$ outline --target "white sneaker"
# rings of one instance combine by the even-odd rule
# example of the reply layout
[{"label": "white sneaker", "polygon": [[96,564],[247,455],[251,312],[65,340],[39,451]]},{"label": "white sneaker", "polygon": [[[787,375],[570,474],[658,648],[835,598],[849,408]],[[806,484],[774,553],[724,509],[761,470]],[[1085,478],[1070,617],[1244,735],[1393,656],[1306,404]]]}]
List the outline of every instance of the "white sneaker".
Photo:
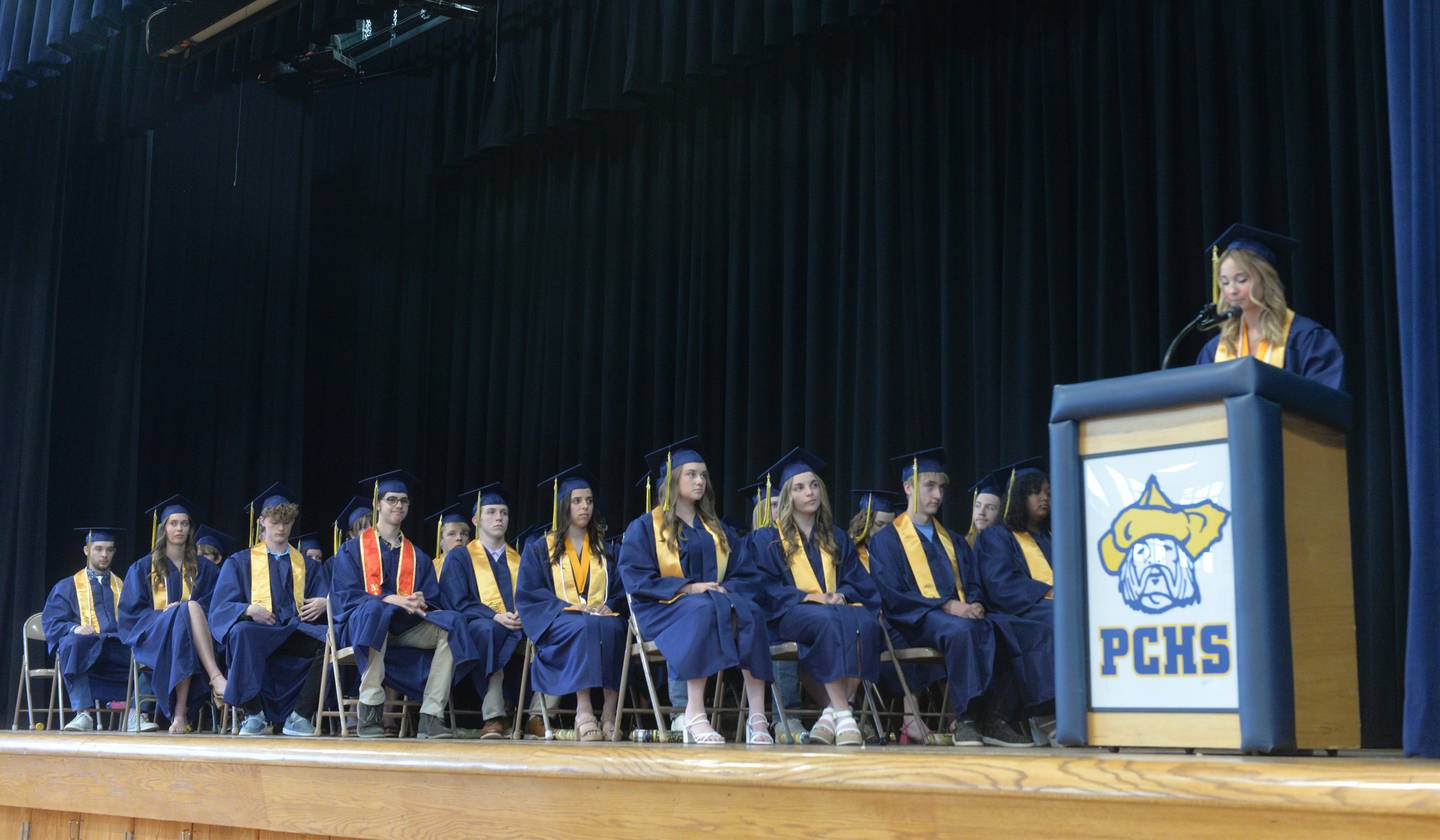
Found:
[{"label": "white sneaker", "polygon": [[138,713],[135,709],[131,709],[127,716],[127,724],[126,729],[130,732],[152,732],[159,729],[158,723],[156,725],[148,714]]},{"label": "white sneaker", "polygon": [[315,729],[311,721],[292,712],[287,718],[282,727],[282,733],[287,736],[310,736],[315,734]]},{"label": "white sneaker", "polygon": [[270,724],[263,712],[247,716],[245,720],[241,726],[238,734],[242,736],[252,737],[265,735],[270,733]]},{"label": "white sneaker", "polygon": [[95,723],[92,715],[90,711],[80,711],[63,727],[63,731],[76,732],[88,732],[95,730]]}]

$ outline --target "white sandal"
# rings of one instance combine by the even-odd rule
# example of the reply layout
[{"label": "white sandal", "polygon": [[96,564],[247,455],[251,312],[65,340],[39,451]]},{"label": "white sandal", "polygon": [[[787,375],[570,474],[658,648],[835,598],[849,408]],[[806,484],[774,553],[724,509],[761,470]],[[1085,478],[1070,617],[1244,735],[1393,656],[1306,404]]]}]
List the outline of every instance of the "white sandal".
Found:
[{"label": "white sandal", "polygon": [[748,717],[746,725],[746,744],[763,745],[773,745],[775,742],[769,731],[768,718],[763,714],[753,714]]},{"label": "white sandal", "polygon": [[834,717],[835,721],[835,746],[862,746],[864,742],[863,735],[850,710],[836,712]]},{"label": "white sandal", "polygon": [[811,742],[829,745],[833,745],[835,741],[835,721],[836,713],[832,707],[826,706],[819,718],[810,730],[809,737]]},{"label": "white sandal", "polygon": [[712,745],[722,745],[726,743],[724,736],[713,730],[707,733],[693,733],[691,728],[701,724],[708,724],[708,717],[704,714],[698,714],[693,717],[685,719],[683,730],[683,743],[689,744]]}]

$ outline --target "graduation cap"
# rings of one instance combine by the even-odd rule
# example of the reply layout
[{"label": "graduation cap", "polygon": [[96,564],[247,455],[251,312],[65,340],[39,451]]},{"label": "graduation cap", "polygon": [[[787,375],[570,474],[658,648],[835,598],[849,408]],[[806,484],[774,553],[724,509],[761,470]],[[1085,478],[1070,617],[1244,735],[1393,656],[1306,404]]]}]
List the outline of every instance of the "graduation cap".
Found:
[{"label": "graduation cap", "polygon": [[765,485],[763,481],[758,481],[741,487],[735,491],[744,498],[745,498],[752,510],[764,500],[765,496]]},{"label": "graduation cap", "polygon": [[145,510],[144,513],[152,515],[150,546],[154,546],[159,524],[167,521],[172,515],[183,514],[195,519],[195,505],[182,495],[176,494]]},{"label": "graduation cap", "polygon": [[285,504],[299,504],[299,497],[281,483],[277,482],[270,485],[258,495],[248,502],[246,506],[247,513],[247,536],[248,544],[254,545],[260,537],[256,526],[257,510],[260,516],[267,510],[273,507]]},{"label": "graduation cap", "polygon": [[825,462],[813,453],[801,447],[794,447],[764,471],[760,477],[764,487],[763,499],[767,502],[761,512],[761,527],[773,524],[770,514],[768,500],[794,477],[806,472],[818,472],[826,466]]},{"label": "graduation cap", "polygon": [[458,497],[464,499],[471,496],[475,496],[475,501],[471,508],[471,516],[478,516],[481,507],[489,505],[503,505],[513,510],[515,506],[513,494],[498,482],[491,482],[463,492]]},{"label": "graduation cap", "polygon": [[1004,480],[1004,494],[1005,502],[1002,517],[1008,515],[1016,479],[1032,473],[1043,473],[1044,459],[1037,456],[1024,459],[1004,466],[991,473],[989,478],[998,482]]},{"label": "graduation cap", "polygon": [[320,535],[319,532],[307,532],[296,537],[295,541],[298,548],[302,553],[312,550],[319,550],[323,553],[323,545],[319,539]]},{"label": "graduation cap", "polygon": [[425,522],[435,521],[436,545],[435,556],[439,558],[441,535],[444,525],[454,523],[462,523],[469,524],[469,518],[465,515],[466,505],[456,502],[425,518]]},{"label": "graduation cap", "polygon": [[409,496],[414,495],[414,488],[418,487],[420,481],[413,474],[405,470],[401,469],[386,472],[363,479],[358,483],[363,487],[370,488],[372,495],[371,505],[373,511],[378,510],[380,498],[389,493],[397,493]]},{"label": "graduation cap", "polygon": [[1219,276],[1220,254],[1233,249],[1250,251],[1278,269],[1280,255],[1286,255],[1299,245],[1298,240],[1278,233],[1241,223],[1236,223],[1229,226],[1207,249],[1212,261],[1212,290],[1213,302],[1218,306],[1220,301]]},{"label": "graduation cap", "polygon": [[92,525],[73,528],[73,531],[86,534],[85,543],[86,547],[98,542],[118,542],[118,535],[125,532],[125,528],[103,525]]},{"label": "graduation cap", "polygon": [[578,489],[594,488],[594,475],[582,463],[578,463],[538,483],[536,487],[544,487],[550,484],[552,497],[552,511],[551,530],[558,530],[558,511],[559,499]]},{"label": "graduation cap", "polygon": [[856,512],[865,511],[869,514],[878,513],[898,513],[900,508],[901,495],[892,491],[873,489],[856,489],[851,491],[855,498]]},{"label": "graduation cap", "polygon": [[995,471],[986,474],[979,478],[969,489],[972,494],[972,505],[974,497],[978,497],[979,494],[986,493],[999,497],[1004,495],[1008,476],[1003,474],[999,471]]},{"label": "graduation cap", "polygon": [[333,523],[333,535],[334,554],[338,554],[341,542],[342,531],[349,531],[353,530],[355,522],[373,512],[370,501],[357,496],[352,496]]},{"label": "graduation cap", "polygon": [[[901,465],[900,480],[902,485],[913,476],[918,473],[945,473],[945,451],[943,447],[932,447],[892,457],[890,460]],[[912,485],[909,504],[912,511],[918,498]]]},{"label": "graduation cap", "polygon": [[[700,451],[704,447],[699,435],[692,435],[649,453],[644,456],[649,472],[664,489],[664,506],[667,511],[671,503],[668,490],[670,473],[675,468],[691,463],[703,463],[705,459]],[[647,511],[649,506],[647,493]]]},{"label": "graduation cap", "polygon": [[223,556],[231,553],[230,548],[234,541],[231,536],[207,525],[202,525],[197,531],[196,544],[213,546]]},{"label": "graduation cap", "polygon": [[547,528],[547,523],[542,522],[531,526],[518,533],[516,537],[516,546],[518,550],[523,552],[526,546],[535,539],[544,533]]}]

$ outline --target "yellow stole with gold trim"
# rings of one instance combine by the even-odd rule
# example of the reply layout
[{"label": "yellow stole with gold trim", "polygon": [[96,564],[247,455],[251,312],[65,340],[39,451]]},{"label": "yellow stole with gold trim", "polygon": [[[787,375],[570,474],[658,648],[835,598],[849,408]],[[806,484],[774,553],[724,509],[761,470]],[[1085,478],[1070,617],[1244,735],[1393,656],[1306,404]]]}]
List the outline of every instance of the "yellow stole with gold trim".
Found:
[{"label": "yellow stole with gold trim", "polygon": [[[261,606],[268,611],[274,612],[269,565],[269,554],[266,546],[263,542],[251,547],[250,554],[251,594],[250,604]],[[306,572],[305,559],[294,546],[288,546],[288,557],[292,574],[292,590],[293,602],[297,612],[303,604],[306,581]]]},{"label": "yellow stole with gold trim", "polygon": [[[551,564],[552,572],[552,585],[557,596],[571,605],[568,609],[599,606],[605,604],[608,587],[608,573],[605,567],[603,556],[593,551],[587,538],[582,545],[581,554],[578,558],[566,539],[561,562]],[[564,537],[553,532],[546,535],[546,558],[553,557],[556,540]],[[568,571],[571,582],[567,585],[565,578]],[[602,585],[590,585],[598,581]],[[581,591],[586,593],[582,598]]]},{"label": "yellow stole with gold trim", "polygon": [[[83,568],[72,577],[81,619],[80,624],[99,632],[100,628],[94,600],[94,593],[88,577],[88,568]],[[121,579],[107,572],[110,577],[114,602],[114,615],[118,619],[122,585]]]},{"label": "yellow stole with gold trim", "polygon": [[[669,543],[663,538],[664,513],[662,508],[656,507],[651,514],[657,561],[661,577],[684,577],[682,566],[678,552],[670,547]],[[727,569],[729,552],[721,535],[718,531],[697,514],[697,518],[713,540],[716,550],[717,574],[717,583],[723,583]]]},{"label": "yellow stole with gold trim", "polygon": [[[157,611],[163,611],[169,606],[168,595],[168,583],[169,559],[162,555],[160,562],[165,563],[165,573],[158,585],[155,581],[153,571],[154,558],[152,558],[152,568],[150,576],[153,608]],[[191,599],[191,589],[189,581],[185,580],[182,566],[182,601]]]},{"label": "yellow stole with gold trim", "polygon": [[1277,345],[1273,347],[1263,339],[1253,351],[1249,347],[1248,332],[1242,322],[1239,331],[1239,354],[1232,354],[1227,343],[1223,340],[1218,342],[1214,359],[1216,363],[1222,362],[1245,356],[1251,356],[1265,363],[1278,368],[1284,368],[1286,346],[1295,315],[1293,310],[1287,309],[1281,338]]},{"label": "yellow stole with gold trim", "polygon": [[[480,601],[495,613],[504,613],[509,611],[506,605],[491,563],[488,551],[478,539],[469,542],[466,547],[470,557],[477,587],[477,591]],[[510,575],[510,587],[513,601],[521,556],[515,549],[506,544],[505,549],[506,561]]]},{"label": "yellow stole with gold trim", "polygon": [[1041,548],[1032,536],[1027,532],[1011,532],[1020,547],[1032,579],[1052,586],[1052,590],[1045,595],[1045,599],[1053,599],[1053,571]]},{"label": "yellow stole with gold trim", "polygon": [[[897,516],[892,524],[899,538],[912,574],[922,595],[931,599],[948,598],[949,594],[942,596],[935,583],[922,542],[922,538],[907,512]],[[938,520],[932,520],[938,541],[951,565],[956,584],[955,597],[962,603],[966,603],[963,581],[959,569],[955,547],[951,536]]]}]

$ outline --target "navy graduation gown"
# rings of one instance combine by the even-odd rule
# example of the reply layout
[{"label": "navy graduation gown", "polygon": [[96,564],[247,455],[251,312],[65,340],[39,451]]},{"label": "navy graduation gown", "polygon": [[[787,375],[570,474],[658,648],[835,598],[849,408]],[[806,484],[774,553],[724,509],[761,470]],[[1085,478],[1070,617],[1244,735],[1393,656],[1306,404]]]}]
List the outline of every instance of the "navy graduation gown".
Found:
[{"label": "navy graduation gown", "polygon": [[[494,620],[495,612],[481,600],[472,561],[467,547],[462,545],[447,552],[439,582],[440,592],[439,603],[442,608],[461,616],[469,634],[482,655],[471,675],[475,687],[483,696],[489,676],[507,665],[524,636],[522,630],[509,630]],[[482,545],[481,549],[485,555],[507,611],[514,612],[515,607],[509,568],[504,550],[497,562]]]},{"label": "navy graduation gown", "polygon": [[[239,707],[259,695],[267,721],[284,722],[293,710],[311,663],[309,658],[276,652],[297,632],[323,644],[326,632],[323,616],[318,624],[300,621],[299,606],[294,603],[292,573],[288,556],[268,556],[272,611],[277,619],[274,625],[259,624],[246,616],[246,610],[252,601],[250,549],[245,549],[232,555],[223,562],[211,603],[209,616],[212,637],[225,648],[228,662],[227,687],[224,697],[226,704]],[[306,558],[304,598],[324,597],[329,592],[328,581],[320,563]]]},{"label": "navy graduation gown", "polygon": [[[605,558],[607,584],[606,604],[617,615],[602,616],[565,608],[570,604],[555,593],[550,559],[547,555],[547,541],[542,537],[531,542],[522,554],[516,597],[516,604],[527,636],[535,644],[535,656],[531,670],[535,689],[550,695],[563,695],[597,687],[618,690],[620,673],[625,657],[624,645],[626,633],[625,596],[620,574],[615,571],[609,557]],[[597,585],[597,581],[589,580],[587,586]]]},{"label": "navy graduation gown", "polygon": [[[1292,321],[1285,348],[1284,370],[1303,376],[1337,390],[1344,390],[1344,354],[1337,340],[1331,331],[1312,319],[1296,313]],[[1196,364],[1213,363],[1221,337],[1217,335],[1210,339],[1197,356]]]},{"label": "navy graduation gown", "polygon": [[754,677],[768,682],[773,678],[765,613],[743,592],[754,590],[755,564],[742,562],[740,541],[730,526],[719,523],[730,550],[724,582],[727,592],[714,591],[678,596],[681,589],[689,583],[718,581],[717,544],[707,529],[681,523],[679,560],[683,577],[662,577],[657,556],[652,515],[648,513],[632,521],[625,532],[618,567],[643,637],[656,644],[665,658],[671,680],[703,678],[729,668],[743,667]]},{"label": "navy graduation gown", "polygon": [[99,632],[94,634],[77,634],[73,631],[82,621],[72,576],[63,578],[52,587],[42,611],[42,627],[46,637],[48,653],[56,657],[56,665],[69,686],[79,675],[88,677],[94,699],[102,701],[124,699],[126,695],[130,653],[120,638],[118,619],[112,587],[120,584],[119,578],[106,572],[99,583],[87,569],[86,579],[91,588]]},{"label": "navy graduation gown", "polygon": [[[856,676],[873,683],[879,679],[879,656],[885,645],[879,621],[880,598],[862,564],[848,535],[838,527],[834,528],[836,575],[836,592],[844,596],[848,604],[839,606],[804,601],[806,593],[797,587],[774,526],[753,531],[745,545],[741,562],[756,566],[761,579],[754,592],[769,618],[769,627],[774,638],[796,643],[800,666],[816,680],[825,683]],[[822,558],[812,539],[804,538],[803,546],[818,584],[825,586]]]},{"label": "navy graduation gown", "polygon": [[[413,590],[421,592],[430,608],[424,618],[412,615],[399,607],[385,602],[382,598],[396,593],[400,547],[391,548],[384,539],[379,539],[382,574],[381,595],[371,595],[366,591],[358,539],[353,538],[343,543],[340,553],[329,560],[332,607],[335,612],[335,621],[344,623],[346,640],[354,649],[357,667],[363,674],[371,649],[382,649],[389,635],[401,635],[425,620],[448,631],[448,641],[454,664],[452,685],[468,675],[485,654],[476,647],[461,615],[440,607],[440,591],[431,557],[415,545],[416,564]],[[412,698],[422,697],[433,651],[392,645],[385,648],[385,683]]]},{"label": "navy graduation gown", "polygon": [[[1010,530],[1002,524],[996,523],[986,528],[977,539],[975,551],[984,601],[987,609],[1036,620],[1053,626],[1053,601],[1046,598],[1053,587],[1031,577],[1022,549]],[[1031,534],[1048,562],[1052,562],[1050,533]]]},{"label": "navy graduation gown", "polygon": [[[175,689],[187,678],[200,677],[191,687],[189,696],[192,701],[208,692],[208,680],[195,648],[187,607],[182,606],[183,583],[181,570],[162,557],[167,566],[167,608],[161,611],[154,610],[150,581],[151,558],[148,554],[133,562],[127,572],[122,591],[119,624],[122,641],[131,648],[138,663],[152,670],[159,712],[168,718],[173,716]],[[197,574],[190,597],[208,614],[210,601],[218,576],[217,567],[201,558],[197,558]]]}]

